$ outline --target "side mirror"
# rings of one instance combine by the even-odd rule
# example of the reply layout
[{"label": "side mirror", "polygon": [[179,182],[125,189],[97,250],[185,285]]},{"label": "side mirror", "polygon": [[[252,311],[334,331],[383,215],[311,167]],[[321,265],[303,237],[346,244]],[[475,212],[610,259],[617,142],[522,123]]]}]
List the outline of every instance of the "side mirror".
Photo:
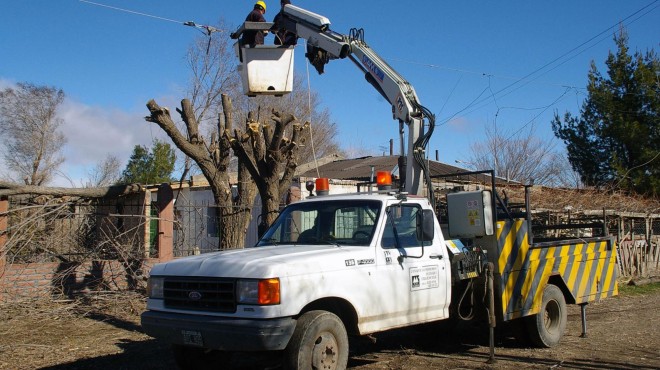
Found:
[{"label": "side mirror", "polygon": [[416,225],[417,239],[423,242],[432,241],[434,237],[434,219],[435,215],[432,210],[424,210],[416,214]]}]

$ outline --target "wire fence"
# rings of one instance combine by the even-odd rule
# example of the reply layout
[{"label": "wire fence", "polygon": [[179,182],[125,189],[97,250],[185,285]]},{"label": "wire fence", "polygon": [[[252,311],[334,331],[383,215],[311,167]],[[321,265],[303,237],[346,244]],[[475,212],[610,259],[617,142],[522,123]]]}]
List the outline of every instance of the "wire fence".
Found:
[{"label": "wire fence", "polygon": [[38,198],[16,198],[11,200],[8,213],[8,227],[6,233],[6,241],[2,249],[8,263],[73,262],[80,262],[92,260],[140,259],[156,253],[155,246],[149,244],[149,235],[145,230],[149,220],[149,205],[129,202],[104,202],[84,200],[72,201],[52,200],[42,201]]},{"label": "wire fence", "polygon": [[[10,199],[6,240],[0,251],[0,256],[5,255],[7,264],[19,264],[52,262],[79,263],[91,261],[116,260],[128,265],[145,259],[158,257],[158,208],[156,203],[142,196],[105,201],[52,199],[45,201],[36,197],[23,197]],[[660,274],[660,218],[607,214],[605,225],[608,235],[614,236],[618,243],[620,276],[647,276]],[[218,208],[212,201],[187,200],[174,203],[173,257],[180,257],[211,252],[219,249]],[[564,212],[539,211],[533,213],[533,225],[545,225],[543,237],[566,238],[578,238],[604,235],[603,226],[599,228],[597,220],[602,220],[604,215]],[[252,220],[245,236],[245,247],[256,244],[260,205],[253,207]],[[580,224],[587,226],[563,231],[547,226],[561,223]]]},{"label": "wire fence", "polygon": [[[156,203],[137,198],[106,201],[52,201],[41,203],[35,198],[11,199],[8,215],[7,241],[0,252],[6,256],[7,263],[78,262],[94,260],[135,259],[158,258],[158,233],[159,211]],[[212,201],[183,201],[174,206],[174,224],[173,243],[174,257],[180,257],[210,252],[219,250],[218,207]],[[246,234],[245,246],[253,246],[257,240],[256,222],[252,222]],[[256,205],[253,210],[253,220],[257,220],[261,207]]]}]

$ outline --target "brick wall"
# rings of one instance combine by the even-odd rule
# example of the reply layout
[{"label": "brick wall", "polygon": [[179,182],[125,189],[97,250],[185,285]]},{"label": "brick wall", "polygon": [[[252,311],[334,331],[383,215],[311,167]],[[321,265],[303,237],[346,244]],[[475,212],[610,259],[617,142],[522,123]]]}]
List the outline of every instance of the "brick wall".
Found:
[{"label": "brick wall", "polygon": [[[146,281],[140,279],[136,281],[131,277],[135,275],[127,273],[127,269],[120,261],[91,261],[79,264],[61,263],[6,264],[4,270],[0,272],[0,302],[5,302],[39,298],[65,298],[94,290],[107,291],[114,291],[130,289],[140,289],[146,287]],[[146,260],[141,267],[141,276],[146,277],[156,260]]]},{"label": "brick wall", "polygon": [[[163,184],[158,191],[158,198],[162,210],[159,214],[159,219],[166,222],[159,222],[159,242],[158,259],[147,258],[138,262],[138,266],[126,266],[119,261],[90,261],[79,263],[38,263],[16,264],[7,261],[5,246],[9,203],[6,196],[0,197],[0,303],[35,298],[63,298],[90,291],[108,290],[113,291],[130,289],[132,290],[146,288],[146,280],[152,267],[155,263],[168,261],[173,258],[172,236],[173,232],[173,199],[171,187],[167,184]],[[139,273],[134,271],[138,267]]]}]

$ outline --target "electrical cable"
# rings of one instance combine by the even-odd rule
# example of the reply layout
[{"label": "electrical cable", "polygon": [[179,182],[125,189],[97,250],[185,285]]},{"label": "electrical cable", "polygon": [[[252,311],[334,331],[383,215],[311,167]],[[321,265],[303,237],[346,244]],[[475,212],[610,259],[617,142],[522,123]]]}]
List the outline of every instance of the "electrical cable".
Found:
[{"label": "electrical cable", "polygon": [[206,34],[210,36],[213,32],[221,32],[223,31],[211,26],[202,25],[198,25],[192,21],[180,21],[168,18],[135,11],[123,8],[121,8],[104,4],[87,0],[78,0],[81,2],[97,6],[132,14],[151,18],[164,21],[181,24],[186,26],[190,26],[202,30],[204,30]]},{"label": "electrical cable", "polygon": [[[516,81],[506,86],[495,93],[498,95],[501,93],[526,80],[532,76],[538,73],[565,57],[613,29],[658,2],[660,0],[655,0],[620,21],[597,34],[586,41],[566,52],[556,58],[533,71]],[[583,52],[596,45],[597,43],[577,54],[572,56],[557,66],[552,69],[554,69],[572,59]],[[503,95],[505,96],[522,87],[521,86]],[[645,15],[656,9],[659,6],[657,6],[642,15]],[[628,23],[630,24],[641,18],[641,16]],[[484,99],[474,104],[480,104],[486,100]],[[467,109],[465,108],[455,114],[458,114]],[[535,78],[537,78],[551,70],[549,70]]]}]

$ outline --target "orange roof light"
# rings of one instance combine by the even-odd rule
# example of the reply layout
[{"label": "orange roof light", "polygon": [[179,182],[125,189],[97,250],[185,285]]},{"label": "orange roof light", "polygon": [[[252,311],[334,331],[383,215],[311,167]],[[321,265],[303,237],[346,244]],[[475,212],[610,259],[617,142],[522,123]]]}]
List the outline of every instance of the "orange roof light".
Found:
[{"label": "orange roof light", "polygon": [[327,178],[317,178],[316,181],[316,191],[317,195],[325,195],[329,194],[329,179]]},{"label": "orange roof light", "polygon": [[387,190],[391,189],[392,181],[392,177],[390,172],[388,171],[378,171],[376,174],[376,179],[377,185],[379,190]]}]

